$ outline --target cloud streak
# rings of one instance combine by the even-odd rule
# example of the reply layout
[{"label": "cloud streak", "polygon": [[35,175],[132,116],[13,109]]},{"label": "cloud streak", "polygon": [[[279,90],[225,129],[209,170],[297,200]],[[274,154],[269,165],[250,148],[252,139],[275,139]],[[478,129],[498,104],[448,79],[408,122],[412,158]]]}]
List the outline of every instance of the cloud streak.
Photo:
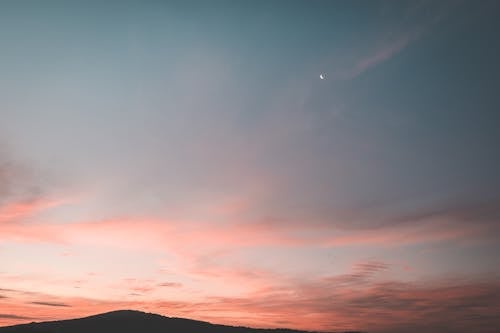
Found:
[{"label": "cloud streak", "polygon": [[[493,89],[474,83],[497,80],[480,48],[468,47],[493,37],[492,29],[474,28],[479,37],[462,35],[466,27],[454,36],[458,50],[464,38],[464,57],[452,58],[457,50],[447,48],[452,29],[426,38],[449,4],[414,3],[371,4],[360,10],[344,3],[341,10],[304,5],[268,6],[263,16],[245,13],[236,31],[233,27],[240,17],[203,6],[187,26],[167,9],[145,15],[148,6],[118,13],[110,26],[109,15],[96,15],[92,29],[78,25],[89,20],[58,20],[55,16],[75,10],[62,6],[45,25],[46,11],[29,10],[42,30],[10,29],[24,9],[4,11],[13,15],[0,24],[19,35],[6,39],[7,59],[27,59],[38,52],[28,52],[31,42],[48,39],[50,46],[43,50],[55,66],[39,59],[20,62],[26,81],[18,80],[19,71],[7,63],[1,121],[16,156],[27,157],[28,163],[16,160],[5,148],[0,151],[0,284],[13,289],[0,290],[0,312],[21,317],[1,317],[1,323],[23,322],[23,313],[44,320],[76,317],[125,307],[233,324],[326,330],[409,331],[411,326],[428,331],[426,322],[444,332],[482,324],[497,325],[492,311],[497,308],[498,284],[496,258],[500,236],[500,200],[495,186],[496,156],[487,144],[495,141],[493,110],[497,99]],[[434,277],[459,273],[475,278],[444,281]],[[394,76],[382,71],[412,62],[422,68],[404,67]],[[140,52],[122,52],[132,34]],[[88,195],[74,205],[65,205],[75,192]],[[471,81],[454,85],[456,69]],[[322,57],[331,65],[311,72]],[[59,193],[50,189],[53,181],[66,187]],[[53,178],[49,178],[38,166],[48,167]],[[415,50],[430,45],[440,50]],[[326,71],[327,81],[317,78]]]},{"label": "cloud streak", "polygon": [[177,288],[178,288],[182,287],[182,283],[172,282],[164,282],[157,285],[160,287]]},{"label": "cloud streak", "polygon": [[17,321],[15,320],[23,320],[32,319],[34,318],[24,316],[9,314],[0,313],[0,319],[5,319]]},{"label": "cloud streak", "polygon": [[362,74],[368,70],[381,64],[389,60],[396,55],[402,51],[412,42],[418,39],[421,34],[421,31],[415,31],[404,34],[397,39],[393,41],[385,43],[383,46],[378,48],[374,52],[363,58],[358,61],[351,70],[348,76],[352,79]]},{"label": "cloud streak", "polygon": [[[103,300],[45,295],[34,292],[16,292],[23,297],[9,299],[0,304],[0,313],[30,313],[34,317],[41,320],[67,319],[111,310],[127,308],[155,312],[170,316],[186,317],[231,325],[244,325],[256,327],[281,327],[285,324],[290,328],[327,331],[358,330],[374,332],[416,332],[424,330],[430,332],[468,332],[480,328],[481,332],[494,332],[500,323],[497,314],[500,309],[500,284],[494,276],[489,279],[445,279],[405,282],[382,279],[383,273],[390,269],[390,265],[379,261],[364,261],[353,265],[350,273],[319,278],[299,279],[282,278],[273,285],[263,286],[244,296],[232,297],[207,296],[197,301],[182,300],[170,301],[156,299],[140,300]],[[22,316],[3,316],[0,323],[5,325],[25,322],[30,319]],[[25,301],[30,298],[51,298],[51,301]],[[130,280],[135,286],[142,281]]]},{"label": "cloud streak", "polygon": [[46,306],[59,307],[70,307],[70,305],[64,303],[52,302],[36,301],[32,301],[34,302],[30,302],[30,304]]},{"label": "cloud streak", "polygon": [[[161,219],[132,219],[128,218],[90,222],[77,222],[68,224],[44,223],[14,223],[11,219],[0,224],[2,239],[23,242],[52,242],[62,244],[80,244],[88,246],[109,246],[128,249],[163,249],[168,248],[179,254],[189,254],[218,253],[230,250],[265,246],[284,247],[298,247],[311,246],[334,247],[375,245],[393,246],[464,239],[491,239],[500,236],[500,218],[494,202],[483,205],[461,205],[449,207],[445,206],[413,214],[400,215],[388,214],[384,216],[376,215],[371,219],[363,213],[357,217],[352,215],[349,219],[358,219],[366,221],[349,229],[348,224],[327,220],[321,223],[313,224],[304,221],[269,223],[247,221],[227,223],[216,225],[205,222]],[[40,204],[26,206],[22,204],[22,211],[31,213],[43,207],[51,207],[63,201],[41,201]]]},{"label": "cloud streak", "polygon": [[[357,77],[369,70],[389,61],[403,51],[413,43],[420,39],[425,34],[429,32],[437,23],[442,21],[461,4],[457,1],[437,3],[422,1],[418,1],[407,6],[405,11],[398,13],[399,17],[386,34],[386,37],[379,40],[376,47],[372,48],[371,52],[368,52],[355,63],[348,72],[347,78],[352,79]],[[390,12],[389,5],[386,9]],[[383,14],[381,18],[386,19]]]}]

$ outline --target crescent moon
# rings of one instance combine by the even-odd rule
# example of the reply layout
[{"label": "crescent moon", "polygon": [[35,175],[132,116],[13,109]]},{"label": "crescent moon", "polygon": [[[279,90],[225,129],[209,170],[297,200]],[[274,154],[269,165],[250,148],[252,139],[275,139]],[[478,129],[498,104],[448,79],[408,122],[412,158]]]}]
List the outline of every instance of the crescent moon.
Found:
[{"label": "crescent moon", "polygon": [[323,74],[319,74],[321,75],[319,76],[321,80],[323,80],[327,77]]}]

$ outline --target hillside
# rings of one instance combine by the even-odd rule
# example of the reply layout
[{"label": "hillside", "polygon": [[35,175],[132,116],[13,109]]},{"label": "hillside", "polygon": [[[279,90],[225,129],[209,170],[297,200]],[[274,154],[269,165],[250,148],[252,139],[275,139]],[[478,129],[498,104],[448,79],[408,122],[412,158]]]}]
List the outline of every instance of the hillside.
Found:
[{"label": "hillside", "polygon": [[0,327],[0,333],[108,333],[112,332],[129,333],[158,333],[162,332],[175,333],[187,332],[208,333],[305,333],[304,331],[300,331],[285,329],[256,329],[244,327],[237,327],[213,324],[206,322],[180,318],[172,318],[150,313],[128,310],[120,310],[77,319],[24,324],[20,325],[4,327]]}]

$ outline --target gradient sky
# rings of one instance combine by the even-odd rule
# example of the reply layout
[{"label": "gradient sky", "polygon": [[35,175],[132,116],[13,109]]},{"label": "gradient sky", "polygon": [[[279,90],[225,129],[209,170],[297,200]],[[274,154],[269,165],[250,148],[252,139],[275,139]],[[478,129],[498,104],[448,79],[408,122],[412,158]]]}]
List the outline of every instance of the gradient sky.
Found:
[{"label": "gradient sky", "polygon": [[5,1],[0,4],[0,325],[78,317],[116,309],[129,308],[220,323],[265,327],[284,327],[328,331],[356,329],[372,332],[493,332],[500,327],[500,159],[500,87],[499,4],[492,1]]}]

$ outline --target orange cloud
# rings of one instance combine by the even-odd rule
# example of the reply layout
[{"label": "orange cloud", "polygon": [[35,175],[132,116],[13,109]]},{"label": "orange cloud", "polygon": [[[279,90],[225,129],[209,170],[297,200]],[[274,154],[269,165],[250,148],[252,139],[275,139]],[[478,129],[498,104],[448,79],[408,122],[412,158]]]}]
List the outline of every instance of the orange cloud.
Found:
[{"label": "orange cloud", "polygon": [[[0,325],[9,325],[34,320],[49,320],[79,317],[117,309],[134,309],[154,312],[169,316],[185,317],[225,324],[261,327],[286,327],[321,331],[360,330],[374,332],[401,332],[438,331],[471,332],[471,331],[494,332],[500,323],[500,319],[497,314],[500,309],[500,284],[496,281],[475,281],[453,280],[429,281],[422,283],[380,282],[368,284],[355,288],[338,286],[333,280],[322,279],[306,282],[297,282],[285,285],[279,288],[262,290],[246,297],[210,297],[201,302],[185,300],[176,302],[150,299],[139,302],[114,300],[104,301],[83,298],[59,297],[35,293],[24,294],[14,291],[7,292],[8,298],[0,302]],[[20,318],[20,314],[29,314],[31,318]],[[368,271],[375,267],[371,264]]]}]

